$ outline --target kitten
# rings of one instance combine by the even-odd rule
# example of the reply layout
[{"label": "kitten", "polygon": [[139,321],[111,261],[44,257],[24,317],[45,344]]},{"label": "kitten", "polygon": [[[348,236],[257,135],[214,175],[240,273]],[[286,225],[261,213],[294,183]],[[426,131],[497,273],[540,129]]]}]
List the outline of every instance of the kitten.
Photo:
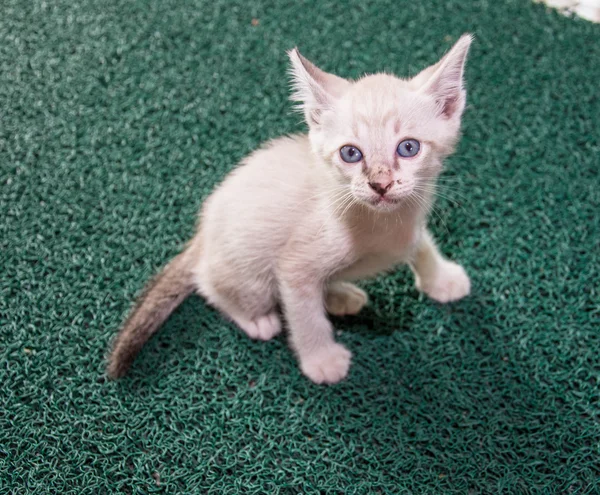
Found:
[{"label": "kitten", "polygon": [[315,383],[335,384],[347,376],[352,353],[334,340],[334,331],[327,315],[354,315],[367,303],[367,293],[350,282],[372,276],[407,262],[415,275],[417,288],[439,302],[453,301],[470,294],[470,281],[463,267],[442,257],[425,225],[443,159],[452,152],[457,141],[466,95],[463,85],[464,65],[472,37],[464,34],[442,60],[407,81],[387,74],[374,74],[353,82],[322,71],[293,49],[289,53],[295,101],[300,102],[310,133],[277,139],[251,154],[220,184],[203,205],[198,230],[183,252],[174,258],[147,288],[117,336],[109,358],[107,374],[114,378],[124,375],[142,346],[184,299],[195,290],[253,339],[269,340],[283,330],[278,307],[282,310],[289,329],[289,340],[304,374]]}]

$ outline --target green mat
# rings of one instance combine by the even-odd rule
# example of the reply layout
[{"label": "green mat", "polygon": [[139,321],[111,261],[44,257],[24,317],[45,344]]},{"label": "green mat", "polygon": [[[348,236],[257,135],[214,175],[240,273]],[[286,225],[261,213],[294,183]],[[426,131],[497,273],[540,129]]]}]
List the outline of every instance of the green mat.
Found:
[{"label": "green mat", "polygon": [[[273,494],[454,494],[600,494],[600,25],[563,17],[529,1],[450,0],[400,2],[188,1],[1,0],[0,5],[0,381],[0,493],[23,494]],[[467,67],[469,95],[461,145],[447,164],[445,188],[431,223],[445,253],[465,264],[473,279],[473,296],[449,307],[438,305],[417,294],[407,269],[365,284],[373,301],[360,317],[335,320],[341,341],[356,355],[348,379],[337,387],[316,387],[301,375],[283,337],[268,343],[252,342],[196,297],[188,299],[144,350],[126,379],[109,383],[103,379],[105,350],[145,280],[178,251],[193,231],[197,208],[216,183],[244,156],[264,140],[304,129],[288,100],[285,50],[295,45],[323,68],[351,78],[380,69],[410,75],[437,59],[466,30],[477,35]]]}]

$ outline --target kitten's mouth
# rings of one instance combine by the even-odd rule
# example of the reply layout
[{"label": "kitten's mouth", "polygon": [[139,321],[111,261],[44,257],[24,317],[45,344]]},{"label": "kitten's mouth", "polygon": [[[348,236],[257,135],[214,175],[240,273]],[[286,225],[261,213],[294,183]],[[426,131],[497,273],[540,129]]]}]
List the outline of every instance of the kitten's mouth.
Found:
[{"label": "kitten's mouth", "polygon": [[402,200],[402,198],[395,198],[384,196],[380,196],[376,197],[371,197],[366,200],[366,202],[372,209],[383,211],[392,209],[398,205]]},{"label": "kitten's mouth", "polygon": [[400,193],[388,194],[381,195],[377,194],[355,194],[355,198],[359,200],[360,203],[376,211],[391,211],[403,205],[411,194],[407,191],[406,195],[402,190]]},{"label": "kitten's mouth", "polygon": [[397,204],[402,200],[399,198],[392,198],[385,196],[379,196],[379,197],[371,199],[370,202],[372,205],[376,206],[384,204],[387,205],[393,205]]}]

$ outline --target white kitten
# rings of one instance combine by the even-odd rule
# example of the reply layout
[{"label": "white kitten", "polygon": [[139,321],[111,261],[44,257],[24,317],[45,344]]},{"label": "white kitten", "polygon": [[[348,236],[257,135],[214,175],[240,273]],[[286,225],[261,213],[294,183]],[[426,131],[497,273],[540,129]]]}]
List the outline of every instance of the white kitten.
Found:
[{"label": "white kitten", "polygon": [[452,152],[459,135],[460,122],[465,103],[462,73],[472,37],[465,34],[442,60],[408,81],[380,73],[352,82],[321,71],[295,49],[289,52],[295,93],[293,99],[301,103],[309,128],[309,134],[281,138],[254,152],[235,169],[204,203],[197,233],[187,246],[151,283],[117,336],[109,361],[107,373],[113,378],[124,374],[145,342],[183,299],[195,290],[254,339],[269,340],[282,330],[278,307],[282,309],[289,328],[290,343],[299,360],[302,372],[316,383],[337,383],[347,375],[352,353],[334,340],[334,331],[326,313],[338,315],[357,314],[367,302],[367,294],[349,281],[373,276],[400,263],[408,263],[415,274],[417,287],[439,302],[458,300],[470,292],[470,281],[462,267],[442,257],[425,227],[435,182],[445,157]]}]

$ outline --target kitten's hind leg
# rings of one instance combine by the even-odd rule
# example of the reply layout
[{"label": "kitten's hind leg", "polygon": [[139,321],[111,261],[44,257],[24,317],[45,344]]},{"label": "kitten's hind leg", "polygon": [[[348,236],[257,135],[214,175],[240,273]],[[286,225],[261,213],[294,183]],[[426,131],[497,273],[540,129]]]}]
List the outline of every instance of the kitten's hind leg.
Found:
[{"label": "kitten's hind leg", "polygon": [[353,284],[348,282],[337,281],[329,284],[327,290],[325,301],[325,305],[328,313],[338,316],[351,315],[357,314],[368,303],[368,297],[365,291]]},{"label": "kitten's hind leg", "polygon": [[220,311],[246,333],[250,338],[260,340],[269,340],[279,334],[282,329],[281,321],[276,309],[276,303],[272,287],[268,284],[233,284],[224,282],[228,279],[236,280],[232,277],[216,277],[217,283],[208,276],[198,277],[198,291],[209,303]]},{"label": "kitten's hind leg", "polygon": [[250,338],[258,340],[269,340],[279,334],[282,328],[280,318],[276,311],[273,311],[265,315],[252,319],[230,315],[232,319]]}]

